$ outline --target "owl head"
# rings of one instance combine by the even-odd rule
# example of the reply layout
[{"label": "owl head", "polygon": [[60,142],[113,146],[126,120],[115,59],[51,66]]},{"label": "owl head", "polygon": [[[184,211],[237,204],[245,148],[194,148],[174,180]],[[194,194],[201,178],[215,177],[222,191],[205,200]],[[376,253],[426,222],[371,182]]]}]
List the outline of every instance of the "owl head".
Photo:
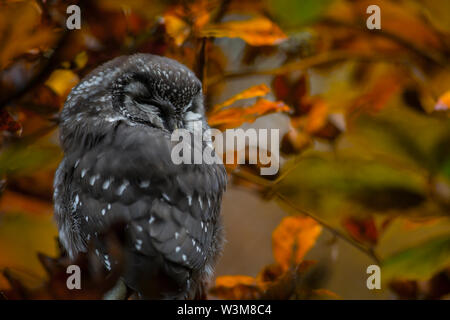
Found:
[{"label": "owl head", "polygon": [[83,79],[71,92],[68,97],[61,115],[61,137],[64,145],[64,140],[71,138],[79,131],[86,132],[94,129],[99,130],[111,123],[120,120],[126,121],[130,124],[137,124],[146,125],[170,132],[178,128],[188,128],[190,122],[200,120],[205,124],[202,88],[200,80],[187,67],[172,59],[149,54],[135,54],[130,56],[121,56],[108,62],[94,70]]},{"label": "owl head", "polygon": [[192,71],[183,65],[171,59],[147,54],[138,54],[130,57],[123,63],[121,74],[116,78],[111,87],[113,108],[119,113],[132,121],[146,124],[170,131],[185,127],[186,123],[194,118],[193,114],[203,116],[204,112],[202,94],[201,83]]}]

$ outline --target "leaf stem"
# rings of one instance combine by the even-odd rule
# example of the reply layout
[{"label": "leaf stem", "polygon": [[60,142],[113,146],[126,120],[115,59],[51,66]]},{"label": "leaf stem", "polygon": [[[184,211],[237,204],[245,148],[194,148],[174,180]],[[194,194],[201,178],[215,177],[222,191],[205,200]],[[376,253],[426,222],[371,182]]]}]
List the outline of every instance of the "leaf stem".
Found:
[{"label": "leaf stem", "polygon": [[[340,231],[335,229],[325,221],[313,214],[305,210],[301,209],[297,207],[288,199],[276,191],[271,195],[277,198],[295,211],[311,218],[328,230],[334,235],[339,238],[340,238],[365,254],[375,261],[379,265],[381,264],[381,260],[376,253],[373,248],[367,247],[355,241],[348,237]],[[268,181],[250,173],[246,172],[243,170],[235,170],[231,172],[232,174],[256,184],[263,187],[269,187],[273,186],[273,181]]]},{"label": "leaf stem", "polygon": [[334,228],[326,222],[315,215],[309,212],[304,210],[297,207],[288,199],[282,195],[277,192],[276,191],[275,195],[278,199],[296,211],[300,213],[313,219],[337,237],[340,238],[351,245],[367,255],[375,261],[379,265],[381,264],[381,260],[376,253],[373,248],[365,246],[351,239],[344,234],[340,231]]}]

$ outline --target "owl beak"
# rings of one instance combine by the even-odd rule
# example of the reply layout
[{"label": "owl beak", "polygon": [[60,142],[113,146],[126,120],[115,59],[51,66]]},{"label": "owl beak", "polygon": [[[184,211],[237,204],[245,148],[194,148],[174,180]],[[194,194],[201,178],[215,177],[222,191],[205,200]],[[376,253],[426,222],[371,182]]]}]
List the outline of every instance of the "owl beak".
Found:
[{"label": "owl beak", "polygon": [[182,121],[178,119],[175,119],[171,121],[171,126],[173,131],[174,130],[178,129],[183,128],[183,123]]},{"label": "owl beak", "polygon": [[183,128],[184,126],[183,121],[181,119],[177,119],[176,124],[175,122],[175,127],[176,129]]}]

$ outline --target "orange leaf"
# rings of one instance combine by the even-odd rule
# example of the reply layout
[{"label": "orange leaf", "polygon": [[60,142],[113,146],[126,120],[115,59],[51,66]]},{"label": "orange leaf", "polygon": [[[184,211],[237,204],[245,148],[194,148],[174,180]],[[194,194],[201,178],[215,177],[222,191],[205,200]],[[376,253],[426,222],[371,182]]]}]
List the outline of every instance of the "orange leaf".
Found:
[{"label": "orange leaf", "polygon": [[213,112],[215,112],[234,103],[235,101],[252,98],[264,96],[271,91],[270,90],[265,84],[259,84],[261,85],[256,85],[249,88],[245,90],[225,101],[224,102],[213,107]]},{"label": "orange leaf", "polygon": [[313,105],[311,110],[309,113],[306,124],[306,128],[305,128],[308,133],[314,133],[318,131],[324,127],[327,121],[328,111],[328,105],[322,100],[317,100]]},{"label": "orange leaf", "polygon": [[166,13],[164,16],[165,25],[167,34],[174,39],[174,41],[177,46],[181,46],[188,37],[191,31],[191,29],[187,23],[177,16],[171,13]]},{"label": "orange leaf", "polygon": [[278,227],[274,231],[272,235],[272,241],[274,258],[281,266],[286,271],[290,266],[299,264],[303,259],[305,255],[315,243],[317,238],[321,232],[321,226],[316,221],[309,217],[291,216],[283,219]]},{"label": "orange leaf", "polygon": [[190,16],[193,21],[193,26],[197,32],[203,28],[210,20],[211,16],[211,11],[217,8],[217,4],[213,1],[207,0],[197,1],[192,3],[189,9]]},{"label": "orange leaf", "polygon": [[20,212],[27,213],[35,215],[46,215],[51,216],[53,212],[53,207],[51,202],[43,201],[29,196],[25,196],[19,193],[9,191],[5,191],[2,195],[0,199],[0,212]]},{"label": "orange leaf", "polygon": [[450,110],[450,91],[447,91],[440,97],[437,103],[434,108],[435,111],[443,111]]},{"label": "orange leaf", "polygon": [[396,93],[400,90],[401,86],[404,81],[401,75],[388,73],[386,73],[379,77],[374,83],[367,92],[355,99],[355,100],[349,110],[349,113],[358,112],[365,110],[369,112],[378,112],[382,110],[393,96]]},{"label": "orange leaf", "polygon": [[342,298],[338,295],[335,293],[329,290],[325,289],[314,289],[316,290],[312,290],[312,299],[315,300],[341,300]]},{"label": "orange leaf", "polygon": [[260,116],[275,112],[285,112],[290,110],[289,107],[279,100],[275,102],[260,98],[255,104],[249,107],[238,107],[225,109],[215,113],[209,117],[208,121],[211,126],[215,127],[219,126],[223,128],[231,128],[240,126],[243,122],[252,122],[256,120]]},{"label": "orange leaf", "polygon": [[202,31],[203,36],[214,37],[219,37],[240,38],[248,43],[248,44],[256,46],[270,45],[274,45],[279,43],[286,39],[287,37],[279,27],[267,18],[262,17],[259,17],[244,21],[232,21],[208,26],[204,29]]},{"label": "orange leaf", "polygon": [[211,289],[211,293],[223,299],[254,299],[259,297],[261,293],[260,289],[257,285],[256,281],[253,277],[245,276],[221,276],[216,279],[215,287]]}]

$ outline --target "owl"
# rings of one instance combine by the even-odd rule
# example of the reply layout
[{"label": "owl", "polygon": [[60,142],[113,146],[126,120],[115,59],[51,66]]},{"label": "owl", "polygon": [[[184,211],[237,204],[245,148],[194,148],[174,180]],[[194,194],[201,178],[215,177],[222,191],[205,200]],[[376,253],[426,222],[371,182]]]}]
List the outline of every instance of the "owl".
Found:
[{"label": "owl", "polygon": [[223,164],[176,164],[172,161],[171,152],[175,142],[171,141],[171,134],[177,129],[192,130],[192,120],[200,121],[204,129],[209,128],[205,118],[201,81],[187,67],[171,59],[149,54],[137,54],[115,58],[99,67],[86,76],[70,93],[60,116],[60,139],[64,156],[55,174],[54,183],[54,210],[61,244],[73,260],[78,253],[87,251],[88,246],[93,246],[96,255],[106,269],[111,270],[117,262],[111,258],[100,235],[119,222],[124,224],[123,250],[125,259],[121,281],[142,299],[192,299],[202,295],[212,274],[223,244],[223,231],[220,213],[222,195],[226,187],[227,176]]}]

